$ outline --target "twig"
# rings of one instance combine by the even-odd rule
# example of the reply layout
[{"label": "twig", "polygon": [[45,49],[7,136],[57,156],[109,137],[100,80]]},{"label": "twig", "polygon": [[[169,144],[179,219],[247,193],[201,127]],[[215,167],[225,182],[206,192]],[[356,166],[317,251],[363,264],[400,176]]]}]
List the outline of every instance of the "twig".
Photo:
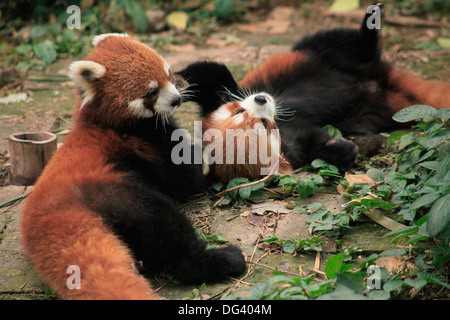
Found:
[{"label": "twig", "polygon": [[302,275],[298,273],[293,272],[284,270],[280,270],[276,268],[266,265],[255,262],[247,262],[249,263],[258,266],[266,268],[272,270],[277,271],[290,275],[295,276],[302,277]]},{"label": "twig", "polygon": [[18,197],[8,201],[1,204],[0,203],[0,208],[2,208],[10,206],[19,201],[20,201],[25,198],[28,194],[24,195],[22,195]]},{"label": "twig", "polygon": [[320,274],[324,276],[326,276],[326,273],[320,270],[314,269],[316,268],[311,268],[310,270],[316,273]]},{"label": "twig", "polygon": [[319,250],[318,252],[317,250],[316,255],[314,266],[314,269],[319,270],[320,270],[320,268],[321,256]]}]

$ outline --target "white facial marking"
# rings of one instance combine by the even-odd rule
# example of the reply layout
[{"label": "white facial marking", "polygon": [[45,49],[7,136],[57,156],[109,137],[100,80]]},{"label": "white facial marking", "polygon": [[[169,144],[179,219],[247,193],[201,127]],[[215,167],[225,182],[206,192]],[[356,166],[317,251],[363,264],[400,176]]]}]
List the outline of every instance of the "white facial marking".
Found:
[{"label": "white facial marking", "polygon": [[173,100],[180,96],[180,94],[173,84],[169,82],[168,81],[167,87],[163,89],[160,90],[159,93],[157,101],[154,107],[156,113],[158,113],[167,114],[167,113],[171,114],[174,112],[175,108],[171,105]]},{"label": "white facial marking", "polygon": [[212,119],[215,121],[220,122],[228,119],[231,117],[231,113],[226,106],[222,106],[212,114]]},{"label": "white facial marking", "polygon": [[125,37],[129,35],[125,33],[106,33],[94,37],[92,43],[94,47],[97,47],[102,41],[108,37],[112,36]]},{"label": "white facial marking", "polygon": [[149,82],[148,87],[153,90],[154,89],[158,87],[158,85],[156,81],[153,80]]},{"label": "white facial marking", "polygon": [[129,103],[128,108],[133,115],[139,118],[149,118],[153,117],[153,113],[150,109],[145,108],[143,99],[139,98],[134,100]]},{"label": "white facial marking", "polygon": [[[246,109],[247,112],[252,116],[258,118],[266,118],[270,120],[270,121],[274,121],[275,112],[276,112],[274,100],[269,94],[262,92],[250,96],[241,102],[241,106]],[[263,104],[260,104],[255,101],[255,97],[259,95],[266,97],[267,102]]]},{"label": "white facial marking", "polygon": [[241,112],[240,114],[236,115],[234,119],[233,123],[237,125],[241,124],[244,120],[244,116]]}]

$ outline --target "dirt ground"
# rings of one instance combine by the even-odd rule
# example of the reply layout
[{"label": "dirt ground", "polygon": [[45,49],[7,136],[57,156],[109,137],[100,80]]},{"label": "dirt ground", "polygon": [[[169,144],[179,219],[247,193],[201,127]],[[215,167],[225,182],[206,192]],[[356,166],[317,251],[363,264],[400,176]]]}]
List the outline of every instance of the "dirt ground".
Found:
[{"label": "dirt ground", "polygon": [[[219,284],[201,286],[181,286],[164,275],[152,280],[160,295],[168,299],[196,298],[205,299],[223,298],[231,294],[246,295],[252,284],[268,280],[277,269],[288,274],[302,276],[313,275],[320,281],[324,280],[323,270],[328,258],[338,250],[337,238],[320,237],[325,243],[320,254],[314,251],[293,255],[270,247],[262,241],[275,235],[281,239],[296,238],[308,239],[312,237],[308,226],[305,222],[307,215],[296,211],[292,205],[298,198],[283,198],[268,192],[261,203],[251,203],[241,206],[216,206],[217,198],[212,194],[205,195],[186,206],[187,212],[198,229],[206,235],[217,236],[241,247],[248,262],[248,273],[238,279],[230,279]],[[67,65],[76,58],[63,57],[41,72],[33,71],[17,86],[2,94],[21,92],[28,94],[25,101],[0,105],[0,205],[15,199],[15,202],[0,208],[0,299],[54,299],[54,295],[36,274],[30,262],[22,251],[18,229],[24,197],[33,187],[12,186],[8,180],[9,155],[7,138],[11,133],[27,131],[50,131],[58,134],[58,141],[62,142],[71,125],[71,112],[75,97],[73,84],[67,76]],[[327,2],[319,1],[302,6],[279,6],[264,14],[248,12],[245,21],[226,25],[204,39],[195,39],[195,35],[179,32],[177,44],[168,43],[157,49],[177,71],[188,63],[201,59],[213,59],[227,64],[238,80],[273,53],[287,51],[294,42],[304,35],[323,29],[338,27],[359,27],[362,14],[349,17],[329,15]],[[383,28],[385,43],[384,57],[400,68],[414,72],[428,78],[450,81],[450,49],[429,50],[420,48],[416,44],[434,41],[440,37],[450,37],[450,29],[445,27],[410,26],[387,23]],[[347,230],[339,240],[339,247],[361,247],[359,254],[362,259],[373,253],[396,247],[383,237],[389,231],[366,217]],[[335,190],[325,189],[301,201],[304,205],[319,202],[331,210],[339,209],[347,200]],[[187,103],[177,110],[176,117],[180,126],[193,130],[193,123],[198,117],[198,110],[195,105]],[[165,38],[174,31],[165,31],[158,35]],[[268,210],[260,212],[257,206],[262,204]]]}]

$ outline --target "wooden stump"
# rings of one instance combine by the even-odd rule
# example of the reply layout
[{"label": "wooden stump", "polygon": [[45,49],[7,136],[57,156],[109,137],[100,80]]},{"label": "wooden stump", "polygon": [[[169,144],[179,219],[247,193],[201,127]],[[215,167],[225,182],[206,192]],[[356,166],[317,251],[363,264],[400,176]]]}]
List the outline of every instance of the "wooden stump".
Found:
[{"label": "wooden stump", "polygon": [[48,132],[24,132],[22,133],[16,133],[9,136],[9,151],[11,159],[10,179],[12,184],[17,185],[33,185],[39,177],[47,163],[50,159],[57,147],[57,139],[56,135]]}]

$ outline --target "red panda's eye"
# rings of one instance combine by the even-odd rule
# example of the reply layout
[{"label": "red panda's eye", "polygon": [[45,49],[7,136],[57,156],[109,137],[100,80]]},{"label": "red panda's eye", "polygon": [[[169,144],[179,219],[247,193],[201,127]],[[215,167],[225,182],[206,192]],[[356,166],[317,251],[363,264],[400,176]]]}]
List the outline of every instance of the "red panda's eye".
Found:
[{"label": "red panda's eye", "polygon": [[158,90],[154,90],[150,92],[145,95],[144,98],[149,99],[151,99],[157,96],[158,94]]},{"label": "red panda's eye", "polygon": [[245,110],[243,109],[238,110],[235,114],[236,115],[243,113]]},{"label": "red panda's eye", "polygon": [[266,129],[267,129],[268,125],[268,124],[267,120],[263,119],[261,119],[261,122]]}]

